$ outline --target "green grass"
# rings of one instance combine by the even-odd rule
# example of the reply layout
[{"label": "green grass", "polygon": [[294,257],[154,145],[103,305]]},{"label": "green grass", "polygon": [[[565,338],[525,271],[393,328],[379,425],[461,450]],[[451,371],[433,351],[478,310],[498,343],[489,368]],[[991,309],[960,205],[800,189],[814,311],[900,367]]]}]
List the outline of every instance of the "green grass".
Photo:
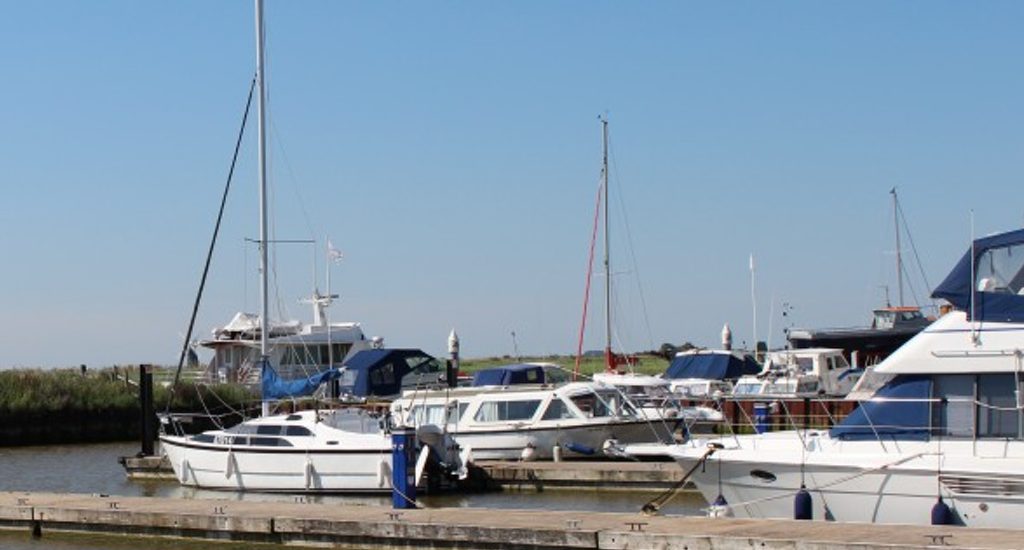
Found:
[{"label": "green grass", "polygon": [[[575,357],[567,356],[527,357],[518,358],[506,357],[499,357],[465,359],[461,360],[460,370],[465,373],[471,374],[477,370],[520,362],[547,362],[557,364],[571,373],[575,365]],[[660,374],[666,370],[668,363],[665,359],[652,355],[639,356],[639,364],[634,367],[635,372],[645,374]],[[596,373],[604,371],[604,357],[583,357],[580,366],[580,373],[584,376],[590,376]]]},{"label": "green grass", "polygon": [[[139,378],[138,368],[113,367],[89,371],[84,374],[78,369],[21,369],[0,371],[0,416],[37,416],[58,413],[72,414],[127,413],[139,411],[140,405],[137,382]],[[232,407],[239,407],[255,400],[255,396],[243,387],[226,385],[208,386],[197,386],[193,384],[180,384],[174,394],[170,409],[178,411],[202,411],[204,402],[211,408],[223,408],[225,402]],[[171,395],[168,388],[158,383],[154,389],[154,402],[156,410],[163,411]]]}]

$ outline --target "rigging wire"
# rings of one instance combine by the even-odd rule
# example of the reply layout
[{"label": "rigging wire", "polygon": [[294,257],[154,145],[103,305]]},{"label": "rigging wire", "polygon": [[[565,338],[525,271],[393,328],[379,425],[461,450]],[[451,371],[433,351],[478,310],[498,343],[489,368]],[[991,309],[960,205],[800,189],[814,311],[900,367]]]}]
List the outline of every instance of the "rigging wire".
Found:
[{"label": "rigging wire", "polygon": [[602,200],[603,182],[598,186],[591,242],[590,247],[583,305],[583,311],[580,326],[577,351],[573,375],[573,380],[578,379],[582,354],[583,341],[588,313],[589,298],[593,271],[593,265]]},{"label": "rigging wire", "polygon": [[[917,249],[905,217],[901,204],[897,201],[896,203],[897,211],[902,222],[912,250],[916,264],[927,289],[932,288],[924,271]],[[932,303],[932,307],[935,308],[935,303],[929,296],[929,299]]]},{"label": "rigging wire", "polygon": [[[637,288],[640,300],[644,324],[647,334],[649,349],[654,349],[654,345],[653,334],[650,327],[649,317],[639,269],[639,264],[636,259],[635,251],[628,217],[626,213],[625,202],[623,198],[624,194],[622,191],[623,187],[618,185],[619,192],[615,194],[619,202],[620,216],[623,221],[630,258],[633,264],[633,270],[636,274],[636,278]],[[614,153],[613,145],[609,138],[609,153],[612,158],[612,172],[614,173],[616,182],[621,181],[618,174]]]},{"label": "rigging wire", "polygon": [[223,216],[247,121],[256,84],[255,74],[250,85],[248,96],[227,177],[213,233],[207,254],[200,283],[193,306],[188,328],[183,344],[172,385],[171,385],[165,410],[165,414],[169,412],[176,390],[189,346],[204,289]]}]

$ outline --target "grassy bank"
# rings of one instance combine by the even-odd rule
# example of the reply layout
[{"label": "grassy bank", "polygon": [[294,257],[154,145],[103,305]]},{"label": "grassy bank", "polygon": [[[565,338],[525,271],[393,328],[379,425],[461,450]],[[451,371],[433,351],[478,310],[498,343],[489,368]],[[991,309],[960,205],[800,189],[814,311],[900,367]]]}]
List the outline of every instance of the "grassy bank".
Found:
[{"label": "grassy bank", "polygon": [[[140,406],[137,368],[110,368],[83,372],[77,369],[24,369],[0,371],[0,445],[13,445],[128,440],[138,438],[140,431]],[[219,413],[253,404],[255,396],[239,386],[206,386],[182,385],[174,394],[170,410],[190,412],[208,410]],[[154,403],[158,411],[164,410],[172,395],[166,387],[158,385],[154,388]]]}]

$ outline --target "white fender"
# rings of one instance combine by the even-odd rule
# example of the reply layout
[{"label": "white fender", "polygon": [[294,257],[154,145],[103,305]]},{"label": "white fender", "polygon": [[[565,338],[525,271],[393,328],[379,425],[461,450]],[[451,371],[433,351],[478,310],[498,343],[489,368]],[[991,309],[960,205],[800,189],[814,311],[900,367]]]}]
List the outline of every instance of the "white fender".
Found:
[{"label": "white fender", "polygon": [[190,466],[187,458],[183,458],[180,463],[181,481],[182,484],[187,484],[189,477],[189,470]]},{"label": "white fender", "polygon": [[311,457],[307,456],[304,469],[304,485],[307,490],[311,488],[314,474],[314,466]]},{"label": "white fender", "polygon": [[383,488],[390,485],[391,467],[383,457],[378,463],[378,487]]},{"label": "white fender", "polygon": [[422,448],[417,459],[415,470],[415,485],[419,486],[421,484],[422,478],[425,472],[425,468],[427,464],[430,452],[430,447],[425,445]]},{"label": "white fender", "polygon": [[227,462],[225,472],[225,478],[231,478],[235,471],[236,467],[235,462],[235,458],[233,450],[229,450],[226,458]]}]

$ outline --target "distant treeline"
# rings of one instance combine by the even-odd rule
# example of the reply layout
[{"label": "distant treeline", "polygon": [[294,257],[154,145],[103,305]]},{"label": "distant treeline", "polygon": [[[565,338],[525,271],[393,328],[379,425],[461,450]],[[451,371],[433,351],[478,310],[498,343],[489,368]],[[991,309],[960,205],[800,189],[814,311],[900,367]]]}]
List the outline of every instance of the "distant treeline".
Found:
[{"label": "distant treeline", "polygon": [[[18,445],[113,441],[138,439],[141,428],[141,413],[138,384],[139,372],[137,368],[118,368],[84,371],[77,369],[24,369],[0,371],[0,445]],[[228,385],[205,386],[181,383],[173,395],[170,411],[198,412],[207,410],[215,414],[224,414],[234,410],[243,410],[254,403],[255,397],[244,387]],[[171,396],[169,388],[157,382],[154,388],[154,404],[157,412],[164,411]]]}]

